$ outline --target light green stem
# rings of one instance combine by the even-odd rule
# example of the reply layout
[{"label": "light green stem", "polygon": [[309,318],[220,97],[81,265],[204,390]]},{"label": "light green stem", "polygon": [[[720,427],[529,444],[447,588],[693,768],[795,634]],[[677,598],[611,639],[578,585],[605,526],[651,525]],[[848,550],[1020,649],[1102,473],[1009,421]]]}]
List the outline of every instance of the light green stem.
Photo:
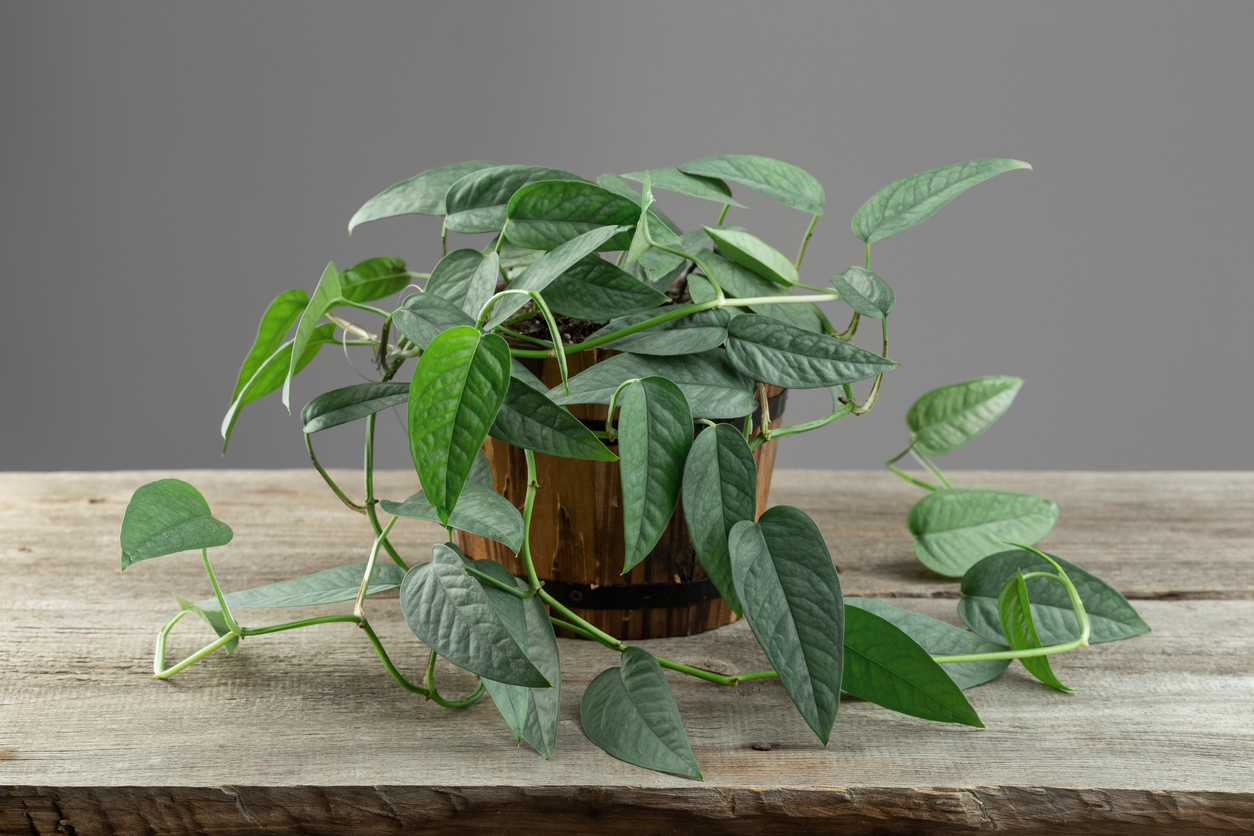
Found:
[{"label": "light green stem", "polygon": [[190,611],[188,610],[182,610],[161,628],[156,645],[154,657],[154,674],[161,674],[165,665],[165,658],[166,644],[168,636],[173,627]]},{"label": "light green stem", "polygon": [[363,515],[367,513],[366,507],[353,502],[338,485],[320,463],[315,453],[312,445],[311,434],[305,433],[305,441],[308,453],[315,467],[326,483],[343,503],[350,509]]},{"label": "light green stem", "polygon": [[716,227],[721,227],[728,211],[730,207],[730,204],[724,204],[721,210],[716,223]]},{"label": "light green stem", "polygon": [[227,633],[216,640],[172,667],[154,674],[155,679],[167,679],[199,661],[238,637],[235,633]]},{"label": "light green stem", "polygon": [[531,449],[525,449],[525,455],[527,466],[527,485],[523,511],[524,533],[520,556],[523,560],[531,593],[536,593],[541,587],[541,582],[538,577],[534,564],[530,548],[530,531],[536,494],[539,488],[535,455]]},{"label": "light green stem", "polygon": [[377,514],[374,493],[373,471],[374,467],[374,438],[377,413],[372,413],[366,417],[366,432],[364,462],[365,504],[368,518],[375,533],[376,537],[382,537],[382,542],[389,555],[397,565],[404,569],[409,569],[408,565],[400,556],[385,536]]},{"label": "light green stem", "polygon": [[209,560],[206,549],[202,549],[202,556],[203,564],[212,586],[227,627],[234,634],[239,635],[243,632],[235,621],[226,603]]},{"label": "light green stem", "polygon": [[370,305],[353,301],[341,296],[336,300],[335,304],[351,307],[376,314],[386,319],[390,316],[389,312]]},{"label": "light green stem", "polygon": [[472,694],[460,700],[447,700],[440,696],[437,690],[434,679],[434,671],[437,655],[435,651],[431,651],[427,668],[426,679],[427,695],[430,700],[443,707],[453,709],[465,708],[475,703],[482,697],[486,690],[481,678],[478,679],[478,686]]},{"label": "light green stem", "polygon": [[[890,471],[909,482],[930,491],[938,490],[939,486],[922,481],[893,466],[893,463],[899,460],[912,451],[912,445],[896,455],[885,460],[885,465]],[[849,396],[852,400],[852,394],[850,390]]]},{"label": "light green stem", "polygon": [[363,600],[367,593],[369,582],[371,578],[377,556],[381,543],[385,540],[399,517],[392,517],[382,531],[376,538],[371,548],[361,584],[355,602],[353,613],[356,617],[361,617]]},{"label": "light green stem", "polygon": [[910,452],[918,461],[926,466],[941,482],[947,488],[952,488],[953,484],[929,458],[915,450],[912,447]]},{"label": "light green stem", "polygon": [[819,217],[816,213],[813,217],[807,229],[794,264],[795,269],[799,270],[805,253],[807,245],[813,233],[814,227]]}]

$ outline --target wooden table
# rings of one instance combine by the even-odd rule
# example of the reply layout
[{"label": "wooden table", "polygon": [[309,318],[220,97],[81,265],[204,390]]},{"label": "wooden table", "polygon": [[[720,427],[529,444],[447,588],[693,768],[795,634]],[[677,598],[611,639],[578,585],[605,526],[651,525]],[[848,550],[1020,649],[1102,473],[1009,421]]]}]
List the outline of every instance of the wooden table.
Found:
[{"label": "wooden table", "polygon": [[[229,591],[364,559],[371,539],[365,521],[340,506],[311,471],[204,471],[0,475],[0,834],[474,833],[530,830],[545,833],[942,833],[992,830],[1028,833],[1174,833],[1254,829],[1254,473],[961,473],[959,484],[1036,492],[1059,501],[1062,518],[1043,546],[1108,580],[1129,597],[1154,630],[1148,635],[1055,657],[1055,671],[1079,692],[1062,694],[1035,683],[1017,663],[995,682],[968,692],[987,730],[914,720],[850,698],[843,704],[829,747],[819,745],[775,681],[750,682],[732,690],[673,675],[674,692],[706,780],[700,783],[650,772],[609,758],[583,737],[577,713],[583,688],[615,655],[591,643],[562,640],[563,700],[557,755],[550,764],[514,742],[489,699],[461,712],[445,711],[396,687],[356,627],[338,623],[248,640],[231,658],[218,653],[166,683],[150,678],[156,629],[176,611],[170,592],[200,600],[211,593],[195,555],[171,556],[119,574],[117,534],[125,503],[138,485],[171,474],[194,483],[235,533],[234,543],[215,552],[215,566]],[[920,491],[884,473],[781,471],[771,499],[808,510],[824,530],[848,595],[880,596],[954,622],[957,585],[931,575],[914,559],[903,519]],[[745,624],[739,623],[696,638],[643,643],[664,655],[716,670],[751,669],[765,664]],[[402,620],[394,592],[370,599],[368,612],[398,665],[417,679],[425,654]],[[405,520],[393,538],[409,554],[428,553],[438,528]],[[170,659],[180,658],[211,638],[205,625],[184,619],[171,638]],[[417,487],[412,473],[381,474],[379,495],[401,498]],[[441,666],[442,690],[464,694],[471,677]],[[274,620],[275,612],[244,611],[245,624]]]}]

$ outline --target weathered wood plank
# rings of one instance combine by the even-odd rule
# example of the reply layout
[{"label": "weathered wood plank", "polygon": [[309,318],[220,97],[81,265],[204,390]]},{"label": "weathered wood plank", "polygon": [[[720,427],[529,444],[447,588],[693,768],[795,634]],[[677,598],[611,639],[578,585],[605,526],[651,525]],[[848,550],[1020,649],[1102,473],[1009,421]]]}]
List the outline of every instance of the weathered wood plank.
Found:
[{"label": "weathered wood plank", "polygon": [[[194,833],[467,832],[534,825],[561,834],[631,825],[634,832],[725,832],[734,816],[736,832],[964,832],[988,828],[1025,832],[1181,832],[1254,827],[1254,623],[1253,480],[1248,474],[1172,474],[1172,481],[1135,474],[963,474],[962,483],[1037,491],[1060,501],[1063,517],[1047,546],[1145,597],[1239,599],[1137,601],[1154,633],[1058,658],[1054,669],[1080,692],[1066,695],[1039,686],[1018,668],[969,694],[988,729],[979,730],[915,721],[851,699],[843,704],[831,744],[824,750],[796,715],[776,682],[758,682],[727,690],[676,675],[671,681],[707,782],[698,784],[625,765],[597,751],[579,731],[578,700],[591,676],[615,662],[613,653],[585,642],[563,641],[564,691],[557,757],[549,765],[513,740],[487,699],[463,712],[446,712],[395,687],[355,627],[332,625],[246,640],[235,657],[214,656],[167,683],[149,678],[155,629],[175,610],[170,591],[200,599],[211,592],[192,556],[146,562],[118,575],[117,525],[133,487],[169,473],[120,474],[0,474],[0,630],[0,802],[0,833],[54,833],[63,819],[78,833]],[[216,552],[215,564],[230,590],[361,559],[371,540],[366,522],[331,501],[315,474],[213,471],[184,474],[236,530],[236,542]],[[954,621],[954,601],[922,598],[926,590],[954,585],[905,571],[912,556],[902,520],[913,496],[874,475],[865,478],[892,514],[847,487],[863,475],[782,473],[771,498],[814,513],[832,545],[847,593],[919,596],[899,603]],[[764,663],[742,622],[698,637],[642,643],[660,653],[716,670],[748,670]],[[424,656],[390,593],[369,602],[372,621],[402,668],[416,677]],[[170,643],[171,660],[209,640],[207,627],[183,622]],[[432,525],[398,528],[399,547],[425,551],[438,534]],[[414,488],[412,475],[382,475],[379,489],[401,497]],[[244,611],[250,625],[298,617],[302,611]],[[442,690],[464,692],[471,678],[441,666]]]}]

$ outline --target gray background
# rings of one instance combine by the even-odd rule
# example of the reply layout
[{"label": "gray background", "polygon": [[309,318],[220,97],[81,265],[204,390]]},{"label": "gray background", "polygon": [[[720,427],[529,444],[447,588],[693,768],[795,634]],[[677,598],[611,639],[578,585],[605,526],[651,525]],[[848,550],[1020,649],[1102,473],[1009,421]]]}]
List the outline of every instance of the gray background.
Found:
[{"label": "gray background", "polygon": [[[967,159],[1006,155],[1035,164],[978,186],[920,227],[876,246],[873,266],[898,292],[889,353],[899,361],[874,412],[783,444],[782,466],[872,468],[905,445],[905,409],[927,388],[990,373],[1023,375],[1028,382],[1012,410],[985,437],[941,463],[960,468],[1251,469],[1251,228],[1254,217],[1254,2],[958,3],[635,3],[265,4],[6,3],[0,9],[0,231],[5,275],[0,470],[304,466],[300,427],[273,396],[246,409],[224,460],[217,428],[264,305],[285,288],[312,289],[328,259],[344,267],[370,255],[398,255],[423,272],[439,258],[438,219],[406,218],[372,223],[347,236],[346,220],[372,194],[425,168],[473,158],[561,167],[588,175],[670,165],[717,153],[761,153],[801,165],[824,182],[829,199],[803,267],[803,280],[816,284],[862,258],[847,221],[866,198],[896,178]],[[740,188],[749,211],[729,214],[787,253],[795,250],[808,218]],[[293,403],[360,379],[335,348],[295,381]],[[353,465],[361,455],[359,426],[317,437],[330,464]],[[659,192],[663,207],[686,226],[713,222],[715,205]],[[384,415],[381,466],[409,467],[400,424]],[[790,400],[789,419],[815,418],[825,407],[817,392]]]}]

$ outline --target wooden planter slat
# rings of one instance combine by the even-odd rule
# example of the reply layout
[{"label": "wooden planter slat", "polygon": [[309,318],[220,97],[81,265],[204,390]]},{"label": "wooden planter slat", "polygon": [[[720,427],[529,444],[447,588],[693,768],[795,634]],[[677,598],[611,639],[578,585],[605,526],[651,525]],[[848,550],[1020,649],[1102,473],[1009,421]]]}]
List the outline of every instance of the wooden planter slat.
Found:
[{"label": "wooden planter slat", "polygon": [[[212,556],[228,591],[362,560],[372,539],[366,522],[337,503],[313,472],[203,471],[0,475],[0,628],[0,833],[497,833],[528,828],[553,833],[955,833],[991,830],[1022,833],[1177,833],[1251,830],[1254,818],[1254,474],[959,473],[959,484],[1038,492],[1060,502],[1063,516],[1042,546],[1106,578],[1132,598],[1154,633],[1057,657],[1053,668],[1077,693],[1061,694],[1037,684],[1017,664],[995,682],[967,692],[988,729],[926,723],[848,698],[826,750],[809,732],[775,681],[750,682],[729,690],[677,675],[669,677],[706,781],[696,783],[635,768],[602,754],[581,734],[577,709],[584,686],[616,656],[591,642],[561,640],[564,680],[557,756],[550,764],[514,741],[488,699],[462,712],[447,712],[394,686],[356,627],[334,624],[246,640],[233,658],[217,654],[166,683],[150,679],[155,630],[177,609],[169,593],[200,599],[211,594],[195,555],[166,557],[118,574],[117,530],[129,493],[146,481],[172,474],[196,484],[237,537]],[[955,584],[929,576],[914,560],[903,516],[920,492],[886,474],[778,471],[771,501],[802,506],[817,519],[841,568],[845,593],[902,598],[896,602],[954,622]],[[715,670],[746,670],[766,664],[742,621],[699,636],[641,642],[655,652]],[[417,679],[426,653],[401,620],[395,592],[368,600],[371,619],[402,670]],[[403,522],[393,532],[399,548],[416,557],[440,539],[438,526]],[[170,660],[192,651],[210,639],[207,627],[184,619],[171,639]],[[379,495],[401,499],[417,487],[412,473],[390,472],[378,477]],[[472,687],[473,678],[441,663],[441,690],[456,695]],[[269,623],[314,611],[240,612],[246,624]]]}]

